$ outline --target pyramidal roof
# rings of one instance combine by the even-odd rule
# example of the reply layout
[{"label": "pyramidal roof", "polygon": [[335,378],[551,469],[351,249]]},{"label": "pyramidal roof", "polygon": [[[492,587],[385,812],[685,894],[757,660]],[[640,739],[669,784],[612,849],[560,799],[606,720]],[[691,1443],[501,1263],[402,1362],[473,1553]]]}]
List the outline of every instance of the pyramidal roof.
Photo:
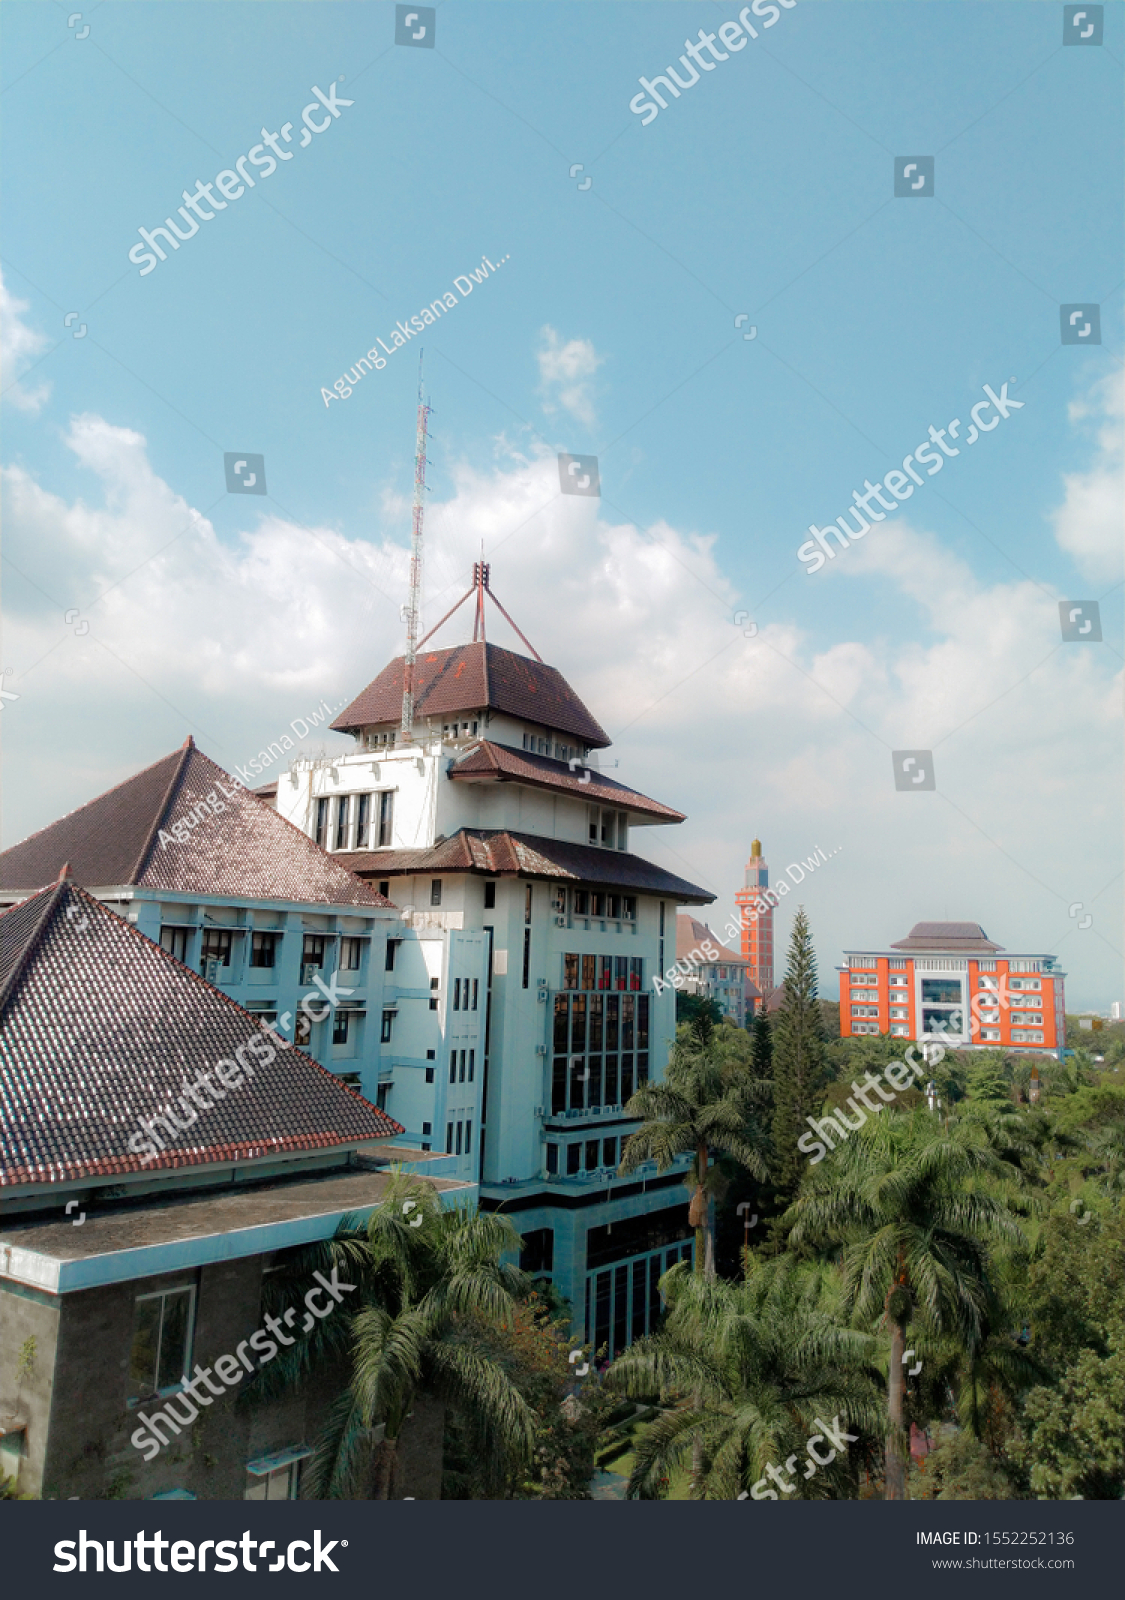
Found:
[{"label": "pyramidal roof", "polygon": [[237,1162],[242,1165],[292,1152],[356,1147],[395,1136],[402,1128],[293,1045],[280,1041],[254,1017],[65,877],[0,916],[0,1187]]},{"label": "pyramidal roof", "polygon": [[182,748],[0,854],[0,887],[31,892],[56,880],[65,864],[76,881],[94,888],[131,885],[206,895],[390,907],[388,902],[202,753],[189,736]]},{"label": "pyramidal roof", "polygon": [[[558,671],[549,665],[482,640],[447,648],[421,651],[417,657],[415,685],[415,718],[449,718],[458,713],[489,708],[568,735],[593,748],[606,748],[612,741]],[[366,726],[401,720],[405,657],[393,659],[331,724],[334,730],[353,733]]]},{"label": "pyramidal roof", "polygon": [[906,951],[949,951],[955,953],[979,953],[991,954],[1005,948],[989,939],[980,924],[973,922],[921,922],[915,924],[906,938],[891,945],[892,949]]}]

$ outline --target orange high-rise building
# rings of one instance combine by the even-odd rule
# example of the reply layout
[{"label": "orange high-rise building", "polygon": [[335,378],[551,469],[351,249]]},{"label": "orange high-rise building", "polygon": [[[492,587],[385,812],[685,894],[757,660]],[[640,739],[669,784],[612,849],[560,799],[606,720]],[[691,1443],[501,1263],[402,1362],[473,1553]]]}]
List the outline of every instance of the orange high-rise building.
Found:
[{"label": "orange high-rise building", "polygon": [[769,884],[768,865],[763,857],[760,840],[754,839],[745,872],[744,887],[735,893],[741,927],[741,954],[750,963],[749,976],[761,994],[763,1010],[774,987],[773,906],[769,904],[766,895]]}]

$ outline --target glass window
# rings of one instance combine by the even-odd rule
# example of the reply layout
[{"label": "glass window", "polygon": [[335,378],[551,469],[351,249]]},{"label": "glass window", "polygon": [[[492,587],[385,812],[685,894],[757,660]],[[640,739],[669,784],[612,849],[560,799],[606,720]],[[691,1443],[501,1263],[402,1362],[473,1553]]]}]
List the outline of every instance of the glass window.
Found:
[{"label": "glass window", "polygon": [[138,1297],[135,1302],[133,1334],[129,1372],[129,1399],[142,1399],[153,1394],[167,1392],[179,1386],[190,1371],[190,1351],[194,1303],[194,1287],[187,1286]]},{"label": "glass window", "polygon": [[629,986],[629,957],[618,956],[614,958],[614,987],[618,990],[626,990]]},{"label": "glass window", "polygon": [[585,1166],[587,1171],[592,1171],[597,1169],[599,1165],[599,1140],[586,1141],[585,1148]]},{"label": "glass window", "polygon": [[222,967],[229,967],[232,947],[232,934],[230,930],[204,928],[202,936],[201,959],[204,963],[210,960],[217,960]]},{"label": "glass window", "polygon": [[336,823],[334,834],[334,849],[339,850],[346,849],[350,803],[350,797],[345,795],[337,798]]},{"label": "glass window", "polygon": [[308,1015],[303,1011],[299,1011],[294,1024],[294,1043],[301,1048],[307,1047],[311,1041],[312,1024]]},{"label": "glass window", "polygon": [[607,895],[607,916],[612,920],[620,920],[621,910],[621,899],[620,895],[614,894]]},{"label": "glass window", "polygon": [[459,1156],[462,1152],[463,1122],[459,1120],[456,1124],[456,1133],[455,1154]]},{"label": "glass window", "polygon": [[355,844],[357,849],[366,848],[369,842],[370,804],[372,796],[366,792],[356,796],[356,833]]},{"label": "glass window", "polygon": [[559,1146],[555,1143],[547,1143],[546,1148],[546,1168],[549,1175],[557,1175],[559,1170]]},{"label": "glass window", "polygon": [[334,1013],[332,1043],[337,1045],[348,1043],[349,1035],[351,1014],[347,1011],[338,1008]]},{"label": "glass window", "polygon": [[274,932],[254,931],[251,936],[250,967],[255,968],[273,968],[275,964],[275,954],[278,935]]},{"label": "glass window", "polygon": [[294,1500],[299,1498],[299,1486],[301,1461],[293,1461],[266,1473],[248,1473],[244,1499],[249,1500]]},{"label": "glass window", "polygon": [[571,1001],[571,1035],[570,1048],[573,1053],[584,1053],[586,1046],[586,1014],[587,996],[583,994],[576,994]]},{"label": "glass window", "polygon": [[430,904],[435,907],[441,905],[442,901],[442,880],[436,879],[431,881],[430,898]]},{"label": "glass window", "polygon": [[361,964],[362,942],[359,938],[345,937],[341,939],[340,967],[344,970],[358,971]]},{"label": "glass window", "polygon": [[566,1169],[568,1177],[577,1175],[580,1169],[581,1157],[581,1145],[573,1142],[566,1147]]},{"label": "glass window", "polygon": [[303,939],[302,960],[302,965],[312,965],[323,968],[325,958],[326,940],[324,936],[306,934]]},{"label": "glass window", "polygon": [[453,1146],[454,1128],[452,1123],[448,1123],[446,1134],[446,1154],[453,1154]]},{"label": "glass window", "polygon": [[471,1010],[478,1010],[479,980],[474,978],[472,981],[472,995]]},{"label": "glass window", "polygon": [[187,959],[188,938],[191,930],[184,927],[162,927],[160,940],[161,946],[181,962],[186,963]]},{"label": "glass window", "polygon": [[475,1069],[475,1049],[469,1049],[468,1072],[468,1080],[470,1083],[474,1081]]},{"label": "glass window", "polygon": [[453,1010],[460,1010],[461,982],[460,977],[454,980],[453,997]]},{"label": "glass window", "polygon": [[389,972],[394,971],[398,945],[400,941],[393,939],[388,939],[386,948],[385,965],[385,970]]},{"label": "glass window", "polygon": [[465,1154],[468,1155],[472,1153],[472,1126],[471,1121],[465,1121]]},{"label": "glass window", "polygon": [[922,997],[923,1003],[944,1004],[960,1004],[962,997],[962,988],[959,980],[931,979],[923,978],[921,984]]},{"label": "glass window", "polygon": [[564,989],[573,990],[578,988],[579,958],[576,953],[565,953],[564,958]]},{"label": "glass window", "polygon": [[617,818],[617,849],[623,851],[627,849],[628,823],[628,814],[624,812],[620,812]]},{"label": "glass window", "polygon": [[496,884],[493,880],[484,884],[484,905],[485,909],[491,909],[495,908],[496,902]]},{"label": "glass window", "polygon": [[525,926],[523,940],[522,979],[522,987],[525,989],[529,987],[531,928]]},{"label": "glass window", "polygon": [[617,1166],[617,1158],[616,1154],[617,1142],[614,1137],[603,1140],[602,1164],[604,1167],[611,1168]]},{"label": "glass window", "polygon": [[573,915],[585,917],[589,915],[589,893],[585,890],[574,890],[573,895]]},{"label": "glass window", "polygon": [[622,904],[622,913],[625,920],[635,920],[637,902],[635,896],[624,896]]},{"label": "glass window", "polygon": [[380,847],[389,846],[392,842],[393,830],[394,790],[388,790],[380,792],[379,799],[379,812],[378,843]]},{"label": "glass window", "polygon": [[449,1083],[456,1083],[457,1052],[455,1049],[450,1052],[450,1066]]},{"label": "glass window", "polygon": [[431,1067],[427,1067],[425,1070],[425,1081],[428,1085],[434,1083],[435,1079],[435,1069]]},{"label": "glass window", "polygon": [[461,1049],[459,1053],[459,1081],[464,1082],[466,1078],[466,1059],[467,1053],[465,1049]]},{"label": "glass window", "polygon": [[395,1012],[389,1010],[384,1010],[382,1014],[381,1027],[381,1043],[391,1042]]},{"label": "glass window", "polygon": [[605,914],[605,897],[604,893],[595,893],[591,894],[591,915],[595,918],[604,918]]},{"label": "glass window", "polygon": [[325,797],[317,800],[315,822],[315,842],[323,848],[327,839],[329,799]]}]

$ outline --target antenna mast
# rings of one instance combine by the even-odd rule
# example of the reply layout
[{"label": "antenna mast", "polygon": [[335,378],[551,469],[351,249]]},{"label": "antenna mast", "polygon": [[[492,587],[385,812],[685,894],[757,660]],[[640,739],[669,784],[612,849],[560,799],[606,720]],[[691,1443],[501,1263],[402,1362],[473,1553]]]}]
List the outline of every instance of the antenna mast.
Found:
[{"label": "antenna mast", "polygon": [[424,495],[426,488],[425,476],[426,466],[427,421],[431,408],[424,402],[422,384],[422,354],[420,350],[414,489],[412,522],[410,580],[409,598],[406,610],[407,638],[404,672],[401,729],[403,742],[411,742],[413,735],[416,660],[421,618]]}]

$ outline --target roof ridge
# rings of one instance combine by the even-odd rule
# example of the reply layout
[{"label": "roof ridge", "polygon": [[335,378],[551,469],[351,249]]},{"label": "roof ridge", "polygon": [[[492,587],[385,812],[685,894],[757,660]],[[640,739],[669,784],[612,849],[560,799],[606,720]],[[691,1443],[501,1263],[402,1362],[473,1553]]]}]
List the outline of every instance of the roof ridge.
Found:
[{"label": "roof ridge", "polygon": [[11,851],[37,838],[93,805],[140,779],[155,768],[171,758],[177,752],[173,751],[159,758],[144,768],[121,780],[102,793],[82,803],[60,817],[55,818],[43,827],[5,847],[2,853],[6,855]]},{"label": "roof ridge", "polygon": [[171,780],[156,814],[153,822],[128,881],[132,883],[138,883],[147,864],[155,841],[193,752],[196,748],[193,737],[189,734],[183,745]]},{"label": "roof ridge", "polygon": [[[55,883],[38,891],[45,896],[43,907],[12,968],[0,986],[0,1013],[5,1009],[21,976],[27,968],[31,956],[37,948],[60,900],[68,890],[79,892],[78,887],[70,880],[61,876]],[[26,899],[6,909],[2,915],[8,915],[19,906],[24,907],[29,903]]]}]

